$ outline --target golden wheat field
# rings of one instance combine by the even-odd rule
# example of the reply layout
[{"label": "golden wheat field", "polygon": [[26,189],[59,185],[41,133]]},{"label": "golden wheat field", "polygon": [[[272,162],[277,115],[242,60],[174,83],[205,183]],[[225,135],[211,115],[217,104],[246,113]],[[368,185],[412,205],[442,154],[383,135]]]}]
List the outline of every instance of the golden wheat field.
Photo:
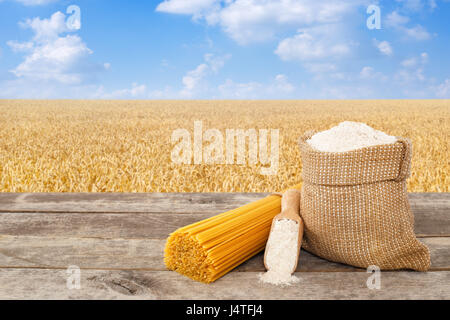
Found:
[{"label": "golden wheat field", "polygon": [[[307,130],[324,130],[345,120],[360,121],[392,135],[407,137],[412,140],[414,149],[411,177],[408,181],[408,191],[413,192],[449,192],[450,180],[449,176],[450,100],[301,101],[75,101],[0,100],[0,191],[5,192],[261,192],[278,191],[301,182],[301,161],[297,143],[297,138]],[[170,154],[173,148],[171,136],[174,129],[183,128],[193,131],[193,124],[197,119],[203,122],[203,130],[214,128],[224,132],[227,128],[240,129],[280,129],[279,167],[276,175],[261,175],[260,165],[178,164],[172,163]]]}]

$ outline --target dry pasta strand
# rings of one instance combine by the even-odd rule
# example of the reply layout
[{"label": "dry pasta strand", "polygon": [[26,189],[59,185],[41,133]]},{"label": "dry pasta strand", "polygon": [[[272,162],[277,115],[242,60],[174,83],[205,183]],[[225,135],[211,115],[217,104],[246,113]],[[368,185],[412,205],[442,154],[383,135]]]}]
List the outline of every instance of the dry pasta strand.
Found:
[{"label": "dry pasta strand", "polygon": [[[195,280],[207,283],[213,282],[264,249],[266,242],[268,238],[273,217],[281,211],[281,198],[275,195],[271,195],[265,198],[215,216],[178,229],[169,236],[166,243],[164,255],[164,260],[168,269],[176,271]],[[292,188],[300,189],[300,184]]]}]

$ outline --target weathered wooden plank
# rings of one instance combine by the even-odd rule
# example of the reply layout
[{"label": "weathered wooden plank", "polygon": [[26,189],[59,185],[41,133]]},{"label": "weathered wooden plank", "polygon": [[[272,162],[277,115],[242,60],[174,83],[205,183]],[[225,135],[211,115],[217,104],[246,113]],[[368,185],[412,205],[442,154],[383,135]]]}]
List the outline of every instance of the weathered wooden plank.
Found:
[{"label": "weathered wooden plank", "polygon": [[[56,268],[63,269],[70,265],[76,265],[81,268],[98,269],[156,270],[166,270],[163,261],[163,255],[165,240],[145,239],[115,239],[75,238],[30,237],[22,236],[0,236],[0,267],[18,268],[22,267],[45,268]],[[364,272],[365,270],[327,261],[302,250],[299,264],[297,270],[304,272],[337,271],[335,272],[354,271]],[[425,238],[419,239],[429,246],[431,252],[432,270],[450,270],[450,238]],[[235,269],[240,272],[259,271],[264,271],[262,253],[261,253]]]},{"label": "weathered wooden plank", "polygon": [[263,198],[267,194],[259,193],[0,193],[0,212],[113,212],[122,212],[126,213],[139,212],[160,212],[183,213],[187,211],[201,213],[217,213],[235,208],[256,200]]},{"label": "weathered wooden plank", "polygon": [[28,237],[20,237],[0,236],[0,267],[27,267],[66,268],[70,265],[76,265],[82,268],[110,269],[135,269],[164,270],[163,256],[164,240],[152,240],[140,239],[130,240],[118,239],[72,238]]},{"label": "weathered wooden plank", "polygon": [[[0,235],[67,237],[127,238],[143,238],[164,239],[172,232],[178,228],[212,216],[217,213],[187,213],[181,214],[167,213],[163,214],[157,213],[136,213],[132,214],[112,213],[94,213],[90,214],[84,213],[36,213],[2,212],[0,216]],[[415,215],[415,230],[417,235],[421,237],[438,236],[450,236],[450,212],[413,208]]]},{"label": "weathered wooden plank", "polygon": [[430,249],[431,263],[433,265],[433,269],[436,270],[441,269],[446,270],[450,270],[450,240],[449,236],[444,238],[424,238],[418,239],[427,245]]},{"label": "weathered wooden plank", "polygon": [[263,284],[258,281],[258,272],[233,272],[211,284],[204,284],[196,282],[172,272],[166,271],[119,271],[81,270],[80,289],[67,289],[67,276],[66,270],[32,269],[0,269],[0,299],[256,299],[417,299],[450,299],[450,272],[429,272],[425,273],[411,272],[381,272],[381,289],[369,289],[366,284],[369,274],[361,272],[335,273],[324,272],[312,273],[295,273],[301,282],[289,287],[279,287]]},{"label": "weathered wooden plank", "polygon": [[[367,270],[338,263],[331,262],[316,256],[302,249],[299,259],[299,265],[297,268],[297,272],[341,272],[350,271],[357,272],[359,271],[364,272]],[[446,237],[442,238],[439,237],[435,238],[419,238],[419,240],[427,245],[430,251],[431,261],[431,266],[430,270],[438,271],[439,270],[450,270],[450,238]],[[241,272],[250,271],[264,271],[265,269],[263,262],[263,253],[261,253],[239,266],[237,270]]]},{"label": "weathered wooden plank", "polygon": [[422,193],[420,194],[410,194],[409,197],[411,209],[415,218],[415,233],[422,236],[431,235],[450,236],[450,193],[439,194],[435,193]]},{"label": "weathered wooden plank", "polygon": [[[0,212],[104,212],[108,213],[115,212],[122,212],[126,213],[137,212],[183,213],[187,212],[204,213],[217,213],[235,208],[264,197],[268,193],[0,193]],[[411,206],[424,211],[430,209],[449,213],[450,203],[450,193],[410,193]]]},{"label": "weathered wooden plank", "polygon": [[76,213],[0,213],[0,235],[66,237],[72,238],[77,237],[116,238],[129,238],[127,239],[140,238],[165,239],[170,233],[182,226],[187,225],[205,218],[212,216],[214,214],[173,214],[169,213],[163,214],[147,213],[125,214],[110,214],[98,213],[94,214]]}]

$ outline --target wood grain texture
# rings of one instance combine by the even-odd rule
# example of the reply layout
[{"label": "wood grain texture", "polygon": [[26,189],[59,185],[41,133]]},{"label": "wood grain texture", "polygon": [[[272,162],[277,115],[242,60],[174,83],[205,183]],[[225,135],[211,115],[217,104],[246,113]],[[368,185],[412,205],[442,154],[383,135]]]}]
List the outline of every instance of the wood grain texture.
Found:
[{"label": "wood grain texture", "polygon": [[217,213],[235,208],[256,200],[260,199],[267,195],[263,193],[154,193],[0,193],[0,211],[7,212],[91,212],[102,213],[100,212],[131,213],[137,212],[178,213],[192,212],[201,213]]},{"label": "wood grain texture", "polygon": [[[188,212],[195,213],[216,213],[232,209],[262,198],[268,195],[268,193],[0,193],[0,212],[104,212],[108,213],[117,212],[129,213],[136,212],[184,213]],[[421,210],[428,209],[449,211],[450,205],[450,193],[410,193],[409,197],[412,208],[417,207]]]},{"label": "wood grain texture", "polygon": [[[216,215],[204,213],[199,214],[187,213],[181,214],[167,213],[163,214],[155,213],[137,213],[133,214],[101,213],[92,214],[78,213],[20,213],[2,212],[0,216],[0,235],[74,237],[120,238],[137,238],[166,239],[169,234],[178,228]],[[450,235],[450,213],[437,213],[429,212],[416,213],[415,230],[417,236],[422,237],[446,236]]]},{"label": "wood grain texture", "polygon": [[193,281],[174,272],[164,271],[121,271],[81,270],[80,289],[68,290],[67,285],[67,274],[65,270],[34,269],[0,269],[0,282],[2,286],[0,293],[0,299],[161,299],[450,299],[450,272],[381,272],[381,289],[368,289],[366,284],[369,274],[361,272],[331,273],[295,273],[300,278],[300,282],[289,287],[282,288],[270,285],[261,284],[258,280],[258,272],[232,272],[211,284],[204,284]]},{"label": "wood grain texture", "polygon": [[[252,258],[213,284],[207,285],[195,282],[174,272],[167,271],[163,262],[163,252],[166,238],[169,233],[180,227],[257,200],[267,195],[263,193],[255,194],[232,193],[142,194],[133,193],[125,194],[92,193],[76,194],[22,194],[0,193],[0,299],[242,299],[338,299],[450,299],[450,193],[421,194],[416,193],[409,196],[416,223],[415,233],[431,250],[432,271],[425,273],[401,271],[393,272],[382,272],[382,290],[369,290],[366,286],[367,275],[366,270],[324,260],[305,251],[301,253],[297,276],[301,279],[300,283],[288,288],[281,288],[260,284],[257,280],[257,274],[264,271],[262,253]],[[82,284],[81,290],[68,290],[66,286],[66,268],[72,264],[81,268]]]},{"label": "wood grain texture", "polygon": [[[163,253],[165,240],[145,239],[107,239],[85,238],[62,238],[18,236],[0,236],[0,268],[9,267],[57,268],[63,269],[70,265],[76,265],[82,268],[99,269],[158,270],[156,271],[166,270],[163,260]],[[337,263],[330,262],[303,251],[299,261],[298,271],[309,272],[316,272],[325,271],[329,272],[352,271],[366,271],[364,270]],[[424,238],[420,239],[430,248],[432,263],[432,270],[450,270],[450,238]],[[259,254],[246,262],[235,270],[239,271],[264,271],[262,254]]]},{"label": "wood grain texture", "polygon": [[[0,194],[0,234],[9,235],[83,237],[118,238],[144,238],[165,239],[169,233],[181,227],[261,198],[262,194],[247,196],[247,194],[209,194],[208,198],[202,194],[174,195],[168,193],[168,198],[182,203],[174,211],[185,210],[181,212],[170,212],[173,208],[167,200],[151,194],[124,194],[125,201],[118,201],[115,194],[110,194],[111,198],[117,201],[109,203],[104,196],[97,198],[98,194],[81,194],[94,199],[91,206],[89,200],[82,200],[80,205],[69,205],[78,196],[62,194],[54,195],[49,198],[56,200],[49,206],[49,200],[40,204],[32,202],[28,196],[24,198],[27,205],[21,204],[21,200]],[[433,202],[422,194],[411,194],[410,199],[412,210],[415,215],[415,232],[419,237],[440,236],[450,236],[450,194],[441,194],[437,197],[433,194]],[[7,212],[5,207],[20,209],[25,211]],[[222,212],[214,208],[215,204],[220,204]],[[215,195],[220,200],[210,200],[211,195]],[[138,212],[146,206],[149,212]],[[145,203],[153,199],[154,206]],[[109,211],[103,214],[99,209]],[[138,199],[143,201],[140,206]],[[133,198],[138,202],[133,204]],[[128,200],[132,203],[126,206]],[[230,197],[230,204],[226,201]],[[117,211],[127,209],[131,211]],[[101,202],[95,205],[96,200]],[[47,211],[39,207],[44,207]]]}]

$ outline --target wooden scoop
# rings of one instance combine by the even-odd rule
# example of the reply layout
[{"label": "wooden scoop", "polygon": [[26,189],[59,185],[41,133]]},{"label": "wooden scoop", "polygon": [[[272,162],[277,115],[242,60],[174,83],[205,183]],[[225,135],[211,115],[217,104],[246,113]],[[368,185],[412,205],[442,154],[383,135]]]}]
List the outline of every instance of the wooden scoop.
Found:
[{"label": "wooden scoop", "polygon": [[[295,272],[297,266],[303,235],[304,225],[303,221],[299,215],[300,209],[300,191],[295,189],[291,189],[286,191],[282,194],[281,205],[281,212],[273,218],[271,229],[271,233],[272,232],[276,220],[281,220],[286,219],[295,221],[298,225],[298,251],[295,264],[291,274]],[[269,242],[267,242],[264,257],[264,263],[266,270],[270,270],[269,269],[266,263],[266,257],[267,253],[270,249],[269,246]],[[270,234],[269,237],[270,240]]]}]

